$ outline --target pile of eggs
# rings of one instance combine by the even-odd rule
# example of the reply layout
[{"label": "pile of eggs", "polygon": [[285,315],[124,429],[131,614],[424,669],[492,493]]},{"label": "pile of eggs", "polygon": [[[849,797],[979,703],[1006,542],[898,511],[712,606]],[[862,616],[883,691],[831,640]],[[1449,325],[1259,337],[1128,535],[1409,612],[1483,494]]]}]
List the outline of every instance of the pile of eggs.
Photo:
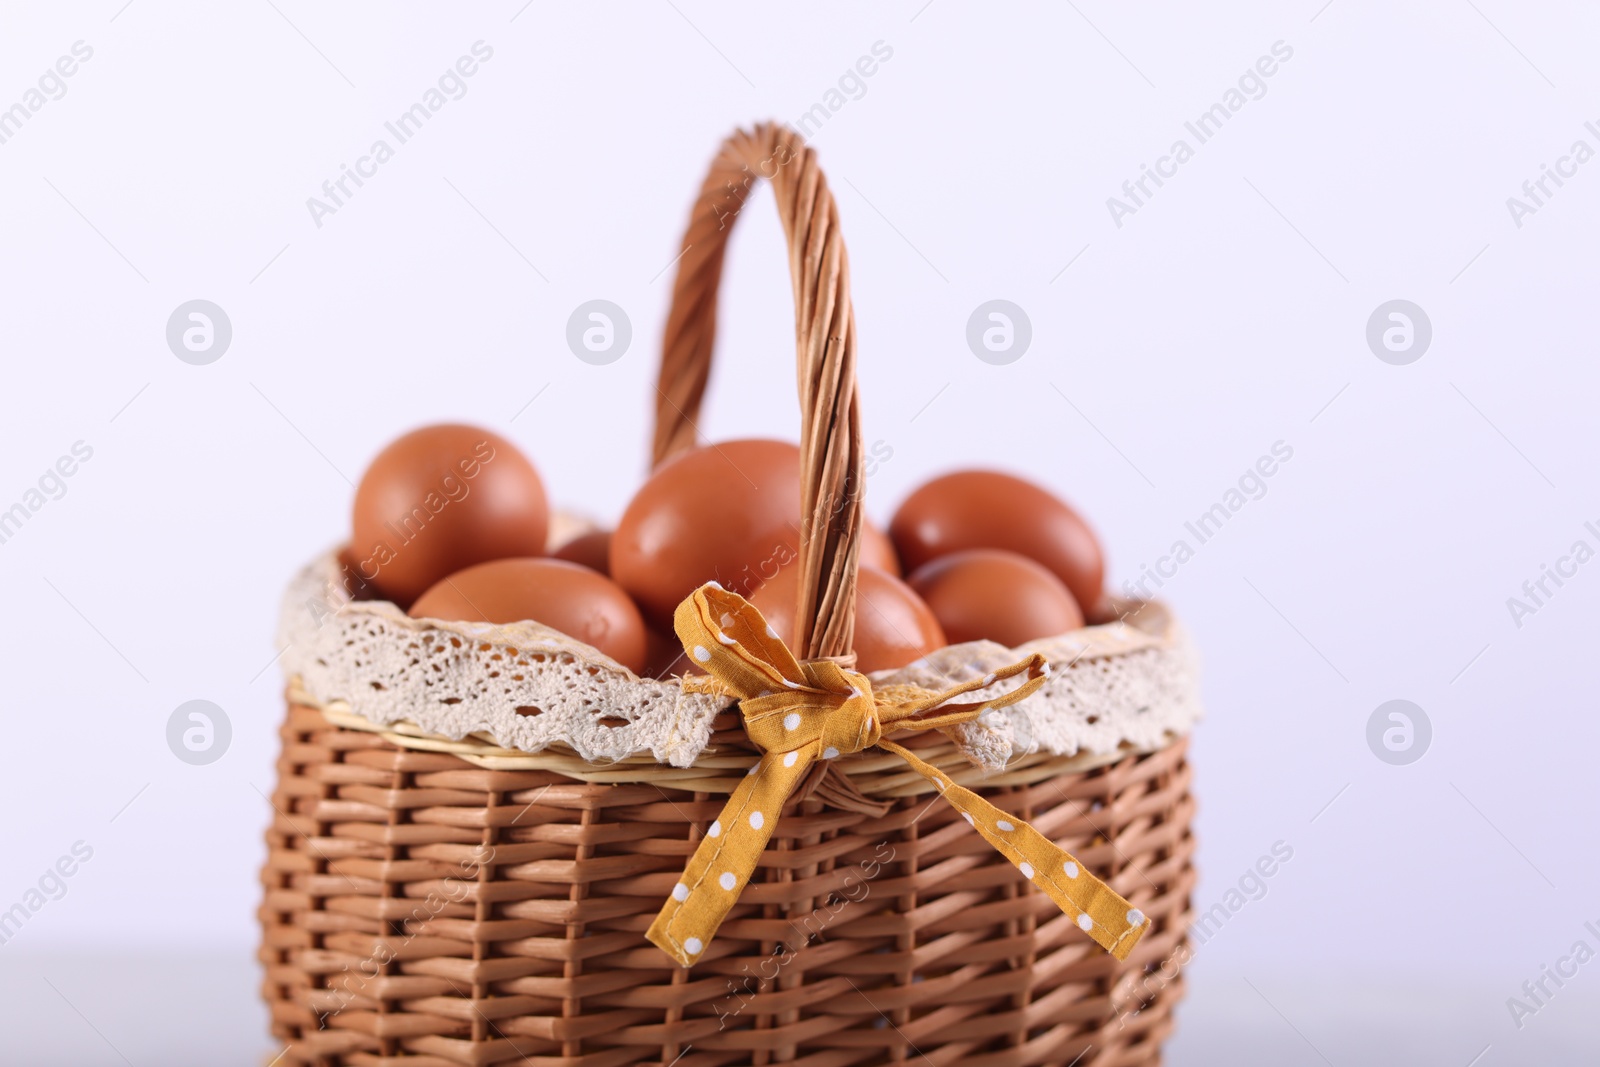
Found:
[{"label": "pile of eggs", "polygon": [[[547,552],[551,513],[539,471],[514,445],[492,432],[466,425],[436,425],[410,432],[383,449],[360,480],[353,509],[352,538],[340,558],[348,591],[359,599],[388,599],[417,618],[501,624],[532,620],[587,643],[641,676],[663,678],[692,669],[671,631],[676,606],[703,583],[713,580],[753,601],[785,642],[793,643],[801,496],[799,449],[788,442],[759,439],[727,441],[686,451],[660,466],[632,498],[613,531],[591,530]],[[1101,613],[1104,558],[1094,533],[1069,506],[1042,488],[1008,474],[973,470],[943,475],[917,488],[896,510],[887,532],[866,523],[861,547],[855,639],[858,669],[868,673],[902,667],[945,645],[987,639],[1009,647],[1074,630]]]}]

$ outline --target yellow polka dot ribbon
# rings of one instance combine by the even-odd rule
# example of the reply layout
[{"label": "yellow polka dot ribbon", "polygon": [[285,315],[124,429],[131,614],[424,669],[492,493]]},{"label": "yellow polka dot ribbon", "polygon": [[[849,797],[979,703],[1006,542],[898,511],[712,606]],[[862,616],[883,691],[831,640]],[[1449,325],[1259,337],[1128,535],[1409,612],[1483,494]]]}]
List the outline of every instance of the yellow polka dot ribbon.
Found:
[{"label": "yellow polka dot ribbon", "polygon": [[[685,690],[738,696],[747,733],[764,754],[731,795],[718,820],[712,823],[646,936],[685,967],[699,960],[756,868],[784,804],[812,764],[876,746],[899,755],[915,771],[933,784],[979,833],[1060,907],[1082,930],[1119,960],[1125,959],[1150,925],[1146,916],[1026,822],[1001,811],[884,735],[904,729],[946,729],[1032,695],[1049,676],[1050,666],[1040,654],[940,692],[909,685],[892,686],[875,693],[867,677],[828,660],[799,663],[754,605],[710,582],[678,605],[674,627],[687,652],[710,676],[684,678]],[[950,701],[1026,672],[1027,681],[1004,695],[957,704]]]}]

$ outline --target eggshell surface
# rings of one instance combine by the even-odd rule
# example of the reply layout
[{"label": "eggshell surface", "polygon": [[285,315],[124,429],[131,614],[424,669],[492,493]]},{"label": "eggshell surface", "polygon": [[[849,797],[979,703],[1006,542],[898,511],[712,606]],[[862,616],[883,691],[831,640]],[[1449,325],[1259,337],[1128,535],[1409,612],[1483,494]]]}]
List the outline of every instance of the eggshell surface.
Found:
[{"label": "eggshell surface", "polygon": [[610,553],[611,576],[633,597],[651,623],[669,629],[676,606],[704,582],[715,581],[743,596],[796,558],[800,519],[799,450],[793,443],[749,438],[703,446],[678,455],[657,469],[628,504],[613,534]]},{"label": "eggshell surface", "polygon": [[353,503],[351,552],[362,576],[384,595],[404,606],[447,575],[487,560],[542,555],[550,514],[543,483],[535,468],[512,443],[489,431],[468,425],[446,424],[421,428],[399,438],[378,454],[362,478]]},{"label": "eggshell surface", "polygon": [[1067,586],[1077,604],[1092,607],[1100,602],[1104,577],[1104,557],[1096,536],[1072,508],[1045,489],[1015,476],[993,471],[971,470],[952,473],[933,479],[913,492],[895,513],[889,531],[906,572],[912,574],[931,559],[964,549],[991,548],[1016,552],[1045,566]]},{"label": "eggshell surface", "polygon": [[901,577],[903,573],[894,545],[886,534],[874,524],[865,522],[862,529],[862,540],[859,555],[860,565],[869,566],[895,577]]},{"label": "eggshell surface", "polygon": [[638,610],[623,590],[608,578],[578,564],[545,558],[516,558],[481,563],[446,577],[419,597],[409,610],[412,617],[501,624],[535,621],[588,644],[637,673],[644,669],[646,658],[645,626]]},{"label": "eggshell surface", "polygon": [[[947,644],[945,636],[929,607],[905,582],[881,571],[863,566],[859,571],[855,628],[856,669],[863,673],[894,669],[908,664]],[[795,644],[798,565],[791,565],[761,587],[750,600],[796,656],[804,654]]]},{"label": "eggshell surface", "polygon": [[951,644],[988,639],[1013,648],[1036,639],[1063,634],[1083,626],[1082,612],[1065,585],[1046,567],[1017,553],[991,549],[971,549],[944,555],[928,562],[911,575],[907,582],[927,603]]},{"label": "eggshell surface", "polygon": [[611,532],[604,530],[592,530],[567,541],[550,553],[551,558],[563,560],[584,566],[601,574],[609,576],[609,559]]}]

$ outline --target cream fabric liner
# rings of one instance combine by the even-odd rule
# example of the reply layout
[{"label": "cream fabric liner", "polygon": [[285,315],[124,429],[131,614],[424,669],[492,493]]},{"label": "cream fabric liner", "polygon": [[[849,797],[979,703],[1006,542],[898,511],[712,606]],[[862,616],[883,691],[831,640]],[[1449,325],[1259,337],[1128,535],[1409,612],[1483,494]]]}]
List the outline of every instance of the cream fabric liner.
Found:
[{"label": "cream fabric liner", "polygon": [[[682,769],[694,763],[710,741],[712,719],[729,703],[723,698],[685,693],[675,680],[642,679],[593,648],[539,624],[492,625],[415,620],[387,602],[351,602],[343,595],[336,555],[331,552],[302,569],[286,590],[279,627],[282,666],[294,690],[320,707],[334,706],[382,727],[401,724],[457,742],[474,734],[507,750],[532,753],[555,747],[595,764],[644,757]],[[955,729],[963,755],[990,770],[1034,754],[1108,756],[1127,749],[1150,751],[1188,732],[1201,713],[1195,654],[1186,634],[1159,602],[1117,601],[1124,620],[1009,649],[988,641],[946,647],[903,669],[871,675],[875,687],[903,682],[941,690],[1040,651],[1053,665],[1052,679],[1034,696]]]}]

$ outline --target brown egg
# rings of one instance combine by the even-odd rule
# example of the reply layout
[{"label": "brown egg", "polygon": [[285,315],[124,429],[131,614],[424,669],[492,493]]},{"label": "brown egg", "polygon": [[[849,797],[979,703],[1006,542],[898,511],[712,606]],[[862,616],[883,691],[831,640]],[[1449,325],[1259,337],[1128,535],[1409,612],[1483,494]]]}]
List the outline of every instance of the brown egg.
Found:
[{"label": "brown egg", "polygon": [[800,516],[799,451],[793,444],[770,440],[738,440],[697,448],[671,459],[651,475],[626,508],[611,539],[610,573],[654,624],[668,628],[677,605],[702,583],[714,580],[742,596],[795,558]]},{"label": "brown egg", "polygon": [[642,676],[663,679],[675,676],[706,673],[684,650],[681,642],[673,632],[646,625],[646,663]]},{"label": "brown egg", "polygon": [[[918,595],[901,580],[871,567],[861,567],[858,580],[855,634],[856,669],[863,673],[900,668],[947,644],[936,617]],[[784,568],[757,591],[751,600],[794,654],[803,654],[795,643],[795,619],[798,567],[797,563]]]},{"label": "brown egg", "polygon": [[571,539],[550,553],[550,557],[579,564],[609,577],[609,557],[611,532],[603,530],[593,530]]},{"label": "brown egg", "polygon": [[861,566],[869,566],[895,577],[901,577],[903,572],[894,547],[888,536],[872,523],[864,521],[862,531],[862,540],[859,556]]},{"label": "brown egg", "polygon": [[969,549],[938,557],[917,569],[907,581],[932,610],[951,644],[988,639],[1009,647],[1079,629],[1084,623],[1082,613],[1065,585],[1043,565],[1016,553],[992,549]]},{"label": "brown egg", "polygon": [[598,528],[597,524],[581,515],[558,508],[552,508],[549,517],[546,548],[542,554],[549,555],[552,548],[566,544],[582,535]]},{"label": "brown egg", "polygon": [[421,595],[409,610],[412,617],[502,624],[533,620],[591,645],[636,673],[644,669],[646,654],[645,626],[637,609],[621,588],[609,579],[575,563],[541,558],[516,558],[481,563],[446,577]]},{"label": "brown egg", "polygon": [[405,606],[445,576],[485,560],[542,555],[548,524],[548,508],[543,484],[535,468],[510,442],[486,430],[466,425],[435,425],[411,432],[394,441],[377,456],[362,478],[354,502],[352,551],[359,561],[361,570],[382,594]]},{"label": "brown egg", "polygon": [[361,601],[377,599],[380,595],[368,576],[368,572],[363,570],[363,561],[361,561],[348,545],[338,550],[337,557],[340,572],[339,579],[344,591],[352,600]]},{"label": "brown egg", "polygon": [[1104,559],[1097,538],[1075,511],[1048,491],[1022,479],[1002,473],[976,470],[956,472],[934,479],[913,492],[893,517],[889,531],[907,573],[914,573],[929,560],[968,548],[995,548],[1016,552],[1044,565],[1063,582],[1079,605],[1096,605],[1100,600],[1104,575]]}]

